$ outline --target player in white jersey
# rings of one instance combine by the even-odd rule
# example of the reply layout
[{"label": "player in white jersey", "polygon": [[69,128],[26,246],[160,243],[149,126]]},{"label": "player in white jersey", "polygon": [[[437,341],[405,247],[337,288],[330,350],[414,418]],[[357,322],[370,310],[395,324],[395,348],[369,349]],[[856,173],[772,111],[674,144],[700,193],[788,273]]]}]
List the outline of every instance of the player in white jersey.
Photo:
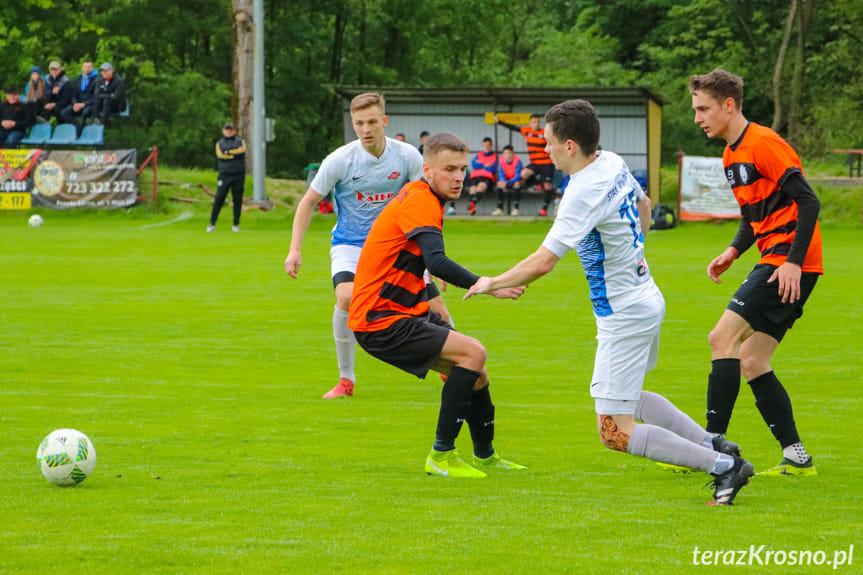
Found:
[{"label": "player in white jersey", "polygon": [[[332,190],[338,213],[337,222],[332,232],[331,259],[331,272],[336,298],[332,324],[340,377],[338,385],[322,396],[327,399],[353,395],[356,379],[354,370],[356,342],[353,332],[346,326],[357,264],[361,250],[372,224],[380,212],[407,182],[419,179],[422,175],[423,160],[418,151],[411,145],[386,137],[384,131],[387,121],[384,95],[377,93],[366,93],[355,96],[350,105],[352,125],[358,139],[339,148],[325,158],[309,188],[299,204],[293,222],[291,243],[285,266],[287,274],[296,279],[302,262],[302,243],[317,204]],[[430,283],[430,306],[451,323],[451,318],[435,285]]]},{"label": "player in white jersey", "polygon": [[465,297],[509,286],[527,285],[551,271],[563,256],[576,249],[587,276],[596,323],[598,344],[590,391],[594,399],[600,438],[606,447],[672,465],[698,469],[714,475],[714,504],[732,504],[735,496],[753,474],[752,464],[739,457],[739,447],[722,436],[711,435],[664,397],[642,389],[645,374],[655,366],[665,302],[650,273],[644,254],[644,236],[649,228],[650,202],[620,157],[610,151],[599,151],[599,120],[591,104],[584,100],[569,100],[554,107],[546,113],[546,149],[556,167],[571,175],[557,218],[539,249],[504,274],[493,278],[480,278]]}]

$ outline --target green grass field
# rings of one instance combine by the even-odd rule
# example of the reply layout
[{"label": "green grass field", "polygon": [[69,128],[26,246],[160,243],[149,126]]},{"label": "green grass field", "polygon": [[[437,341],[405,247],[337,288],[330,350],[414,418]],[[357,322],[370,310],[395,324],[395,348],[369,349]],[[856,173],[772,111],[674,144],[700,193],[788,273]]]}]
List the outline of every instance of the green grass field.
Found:
[{"label": "green grass field", "polygon": [[[595,330],[580,263],[574,253],[516,302],[483,297],[461,302],[462,289],[443,294],[459,329],[484,342],[497,414],[497,451],[531,468],[527,473],[460,481],[427,477],[422,464],[433,438],[441,388],[437,376],[421,381],[358,352],[358,386],[355,398],[328,402],[319,397],[337,381],[330,324],[334,300],[329,277],[328,232],[334,220],[318,216],[307,237],[299,281],[284,274],[290,224],[287,212],[247,213],[241,234],[226,233],[228,210],[217,233],[205,234],[201,209],[191,220],[156,226],[174,215],[93,214],[75,217],[47,212],[43,228],[28,229],[25,214],[0,214],[3,359],[0,363],[0,420],[2,427],[0,490],[0,573],[533,573],[827,573],[834,566],[693,566],[693,550],[823,551],[827,560],[855,545],[852,563],[836,571],[860,573],[863,562],[863,460],[855,421],[863,412],[863,308],[857,298],[863,278],[861,228],[826,226],[823,231],[827,273],[775,358],[774,369],[791,393],[799,429],[820,471],[815,478],[754,478],[733,507],[711,508],[707,475],[671,475],[648,461],[604,449],[598,439],[588,385],[592,368]],[[717,287],[706,278],[705,265],[734,237],[735,225],[690,224],[648,236],[648,260],[668,303],[659,364],[645,383],[702,422],[710,356],[706,336],[755,259],[748,253]],[[549,223],[448,222],[447,253],[479,274],[499,273],[539,246]],[[57,488],[43,480],[34,461],[37,445],[48,432],[65,426],[87,432],[99,452],[95,474],[77,488]],[[781,455],[744,383],[730,432],[759,470],[777,463]],[[469,435],[465,429],[457,445],[469,454]]]}]

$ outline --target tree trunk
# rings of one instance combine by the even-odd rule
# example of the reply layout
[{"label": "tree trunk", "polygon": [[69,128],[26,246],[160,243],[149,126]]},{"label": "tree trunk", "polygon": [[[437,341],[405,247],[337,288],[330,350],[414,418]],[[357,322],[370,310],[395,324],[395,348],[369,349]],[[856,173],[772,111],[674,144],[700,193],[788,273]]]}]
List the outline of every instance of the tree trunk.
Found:
[{"label": "tree trunk", "polygon": [[[232,30],[233,64],[232,73],[233,85],[232,108],[232,119],[237,125],[239,135],[245,139],[248,145],[252,138],[253,112],[254,50],[255,43],[253,17],[253,0],[232,0]],[[252,170],[251,154],[247,154],[247,174]]]},{"label": "tree trunk", "polygon": [[771,127],[776,133],[780,130],[782,123],[781,78],[786,53],[795,21],[797,9],[797,0],[792,0],[787,19],[782,42],[776,62],[774,71],[773,80],[774,117]]},{"label": "tree trunk", "polygon": [[805,44],[814,8],[814,0],[799,0],[801,5],[798,11],[798,33],[791,89],[791,100],[789,108],[789,117],[788,138],[792,145],[800,146],[803,132],[802,119],[802,101],[805,67]]}]

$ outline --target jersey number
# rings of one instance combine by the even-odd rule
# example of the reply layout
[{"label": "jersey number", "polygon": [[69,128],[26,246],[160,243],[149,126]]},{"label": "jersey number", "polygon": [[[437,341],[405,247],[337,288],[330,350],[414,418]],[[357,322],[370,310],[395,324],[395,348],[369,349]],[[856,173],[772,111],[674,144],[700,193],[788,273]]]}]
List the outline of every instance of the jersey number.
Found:
[{"label": "jersey number", "polygon": [[639,243],[644,243],[644,237],[642,232],[639,214],[635,196],[635,190],[627,194],[626,198],[622,203],[619,209],[619,214],[621,219],[629,219],[630,227],[634,237],[633,242],[633,247],[637,248]]}]

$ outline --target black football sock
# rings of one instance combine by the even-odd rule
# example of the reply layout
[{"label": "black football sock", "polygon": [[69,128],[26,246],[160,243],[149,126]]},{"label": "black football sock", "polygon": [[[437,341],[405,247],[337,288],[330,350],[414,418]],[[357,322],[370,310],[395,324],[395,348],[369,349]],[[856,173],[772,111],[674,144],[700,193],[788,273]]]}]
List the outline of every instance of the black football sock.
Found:
[{"label": "black football sock", "polygon": [[709,377],[707,396],[707,432],[722,434],[727,432],[733,410],[740,388],[740,360],[736,358],[727,358],[712,360],[712,371]]},{"label": "black football sock", "polygon": [[441,405],[433,449],[437,451],[449,451],[455,448],[454,442],[458,435],[469,410],[474,385],[481,373],[458,366],[454,366],[451,370],[442,389],[441,400]]},{"label": "black football sock", "polygon": [[794,421],[792,407],[789,396],[774,372],[770,371],[748,382],[756,400],[756,406],[773,434],[783,448],[801,441]]},{"label": "black football sock", "polygon": [[473,443],[474,456],[484,459],[490,457],[495,453],[492,444],[494,436],[494,419],[495,407],[490,398],[489,385],[472,393],[471,402],[467,415],[467,421]]}]

